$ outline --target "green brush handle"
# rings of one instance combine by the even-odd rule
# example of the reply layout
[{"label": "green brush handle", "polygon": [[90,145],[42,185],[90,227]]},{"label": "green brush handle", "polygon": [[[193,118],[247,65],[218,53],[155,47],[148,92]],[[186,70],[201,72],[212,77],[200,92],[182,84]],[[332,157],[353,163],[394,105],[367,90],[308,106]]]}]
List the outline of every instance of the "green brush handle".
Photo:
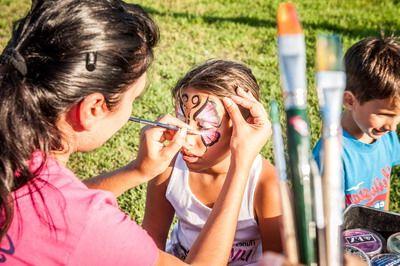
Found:
[{"label": "green brush handle", "polygon": [[307,265],[317,265],[316,227],[313,210],[312,180],[310,166],[310,149],[309,132],[306,112],[305,108],[292,107],[286,111],[287,119],[287,128],[289,163],[289,176],[292,183],[293,189],[296,229],[298,237],[298,243],[301,262]]}]

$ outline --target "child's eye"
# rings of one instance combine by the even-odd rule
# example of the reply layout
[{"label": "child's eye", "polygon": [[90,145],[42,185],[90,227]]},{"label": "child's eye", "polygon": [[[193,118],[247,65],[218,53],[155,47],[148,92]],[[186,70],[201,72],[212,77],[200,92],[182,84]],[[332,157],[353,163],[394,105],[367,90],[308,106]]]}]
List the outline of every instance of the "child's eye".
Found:
[{"label": "child's eye", "polygon": [[394,117],[398,116],[394,113],[390,113],[382,112],[381,113],[377,113],[377,115],[381,116],[390,117]]}]

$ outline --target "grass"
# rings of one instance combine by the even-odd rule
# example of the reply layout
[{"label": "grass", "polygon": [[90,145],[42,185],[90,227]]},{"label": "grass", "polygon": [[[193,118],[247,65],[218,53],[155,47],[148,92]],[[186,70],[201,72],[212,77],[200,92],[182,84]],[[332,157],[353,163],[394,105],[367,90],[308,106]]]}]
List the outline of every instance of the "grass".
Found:
[{"label": "grass", "polygon": [[[271,99],[278,99],[282,108],[282,97],[279,79],[276,42],[276,11],[279,1],[255,0],[251,1],[225,0],[171,0],[167,1],[157,0],[144,0],[139,3],[154,17],[160,27],[161,41],[156,50],[155,61],[149,73],[149,89],[141,100],[134,103],[133,114],[155,119],[160,114],[172,112],[172,101],[169,90],[179,78],[193,66],[211,58],[231,59],[243,62],[252,68],[262,88],[262,100],[267,109]],[[302,21],[306,36],[308,72],[308,111],[311,124],[312,144],[319,138],[321,127],[315,88],[314,75],[315,36],[319,33],[336,33],[341,35],[345,49],[355,42],[366,36],[377,35],[383,30],[387,35],[394,33],[400,28],[400,18],[397,13],[400,8],[399,1],[356,0],[352,1],[324,1],[305,0],[301,1],[293,1],[296,5]],[[139,125],[128,124],[102,147],[92,152],[84,154],[75,154],[70,161],[70,166],[80,178],[86,178],[122,166],[135,157],[138,145]],[[24,14],[29,6],[29,2],[25,0],[0,0],[0,46],[4,47],[9,37],[12,21]],[[127,192],[119,198],[120,206],[137,221],[141,222],[143,215],[145,192],[145,185]],[[392,179],[391,210],[400,211],[400,182],[397,173]],[[272,160],[271,143],[263,149],[263,155]]]}]

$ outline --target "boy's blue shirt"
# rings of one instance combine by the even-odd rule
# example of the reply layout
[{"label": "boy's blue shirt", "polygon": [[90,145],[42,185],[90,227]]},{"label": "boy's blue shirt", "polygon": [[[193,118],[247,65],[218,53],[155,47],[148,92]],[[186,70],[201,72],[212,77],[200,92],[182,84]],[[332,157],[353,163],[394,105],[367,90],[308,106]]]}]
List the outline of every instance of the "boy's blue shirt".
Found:
[{"label": "boy's blue shirt", "polygon": [[[358,204],[373,207],[381,210],[385,209],[386,199],[388,195],[390,186],[390,176],[392,167],[396,165],[400,164],[400,145],[399,138],[396,132],[392,131],[386,134],[371,144],[366,144],[356,139],[347,132],[343,130],[343,137],[342,142],[343,146],[342,163],[343,161],[342,169],[344,189],[346,205],[353,204]],[[313,155],[320,169],[322,170],[320,158],[321,158],[322,141],[320,138],[313,150]]]}]

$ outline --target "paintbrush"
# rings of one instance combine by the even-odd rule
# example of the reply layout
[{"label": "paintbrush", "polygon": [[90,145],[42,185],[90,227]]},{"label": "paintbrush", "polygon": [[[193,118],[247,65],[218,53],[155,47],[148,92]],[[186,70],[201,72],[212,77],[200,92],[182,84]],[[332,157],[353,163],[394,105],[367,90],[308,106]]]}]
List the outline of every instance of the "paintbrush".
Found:
[{"label": "paintbrush", "polygon": [[295,217],[295,224],[301,264],[309,265],[317,265],[316,227],[314,219],[313,204],[312,177],[310,171],[310,160],[311,156],[309,134],[309,128],[306,110],[306,97],[307,93],[306,76],[306,64],[305,39],[294,5],[290,3],[280,3],[278,10],[277,20],[278,28],[278,41],[279,61],[287,121],[287,130],[290,178],[293,186],[293,190]]},{"label": "paintbrush", "polygon": [[318,266],[327,266],[326,255],[326,238],[324,210],[323,189],[321,176],[317,164],[312,157],[310,160],[311,171],[313,183],[313,189],[315,217],[316,225],[317,229],[318,255]]},{"label": "paintbrush", "polygon": [[[169,130],[178,131],[180,130],[180,127],[173,125],[163,123],[156,121],[151,121],[146,119],[135,117],[130,117],[129,120],[130,121],[147,125],[159,127],[164,128]],[[201,132],[192,129],[188,129],[187,133],[193,135],[201,135]]]},{"label": "paintbrush", "polygon": [[340,38],[336,35],[319,35],[317,39],[316,75],[317,87],[319,102],[323,123],[323,130],[322,134],[323,146],[323,154],[321,159],[322,165],[323,195],[325,227],[325,235],[326,259],[327,265],[343,265],[343,260],[341,234],[341,228],[343,221],[344,195],[341,172],[342,165],[341,154],[342,150],[341,141],[341,126],[340,122],[343,94],[346,79],[342,62],[342,48]]},{"label": "paintbrush", "polygon": [[272,123],[273,135],[273,146],[275,165],[279,178],[282,209],[282,221],[283,225],[282,236],[285,254],[289,263],[295,265],[299,264],[298,250],[295,227],[294,223],[293,208],[292,202],[293,200],[287,178],[286,169],[286,163],[284,151],[284,145],[282,135],[282,131],[280,123],[278,106],[276,102],[272,100],[271,105],[270,115]]}]

